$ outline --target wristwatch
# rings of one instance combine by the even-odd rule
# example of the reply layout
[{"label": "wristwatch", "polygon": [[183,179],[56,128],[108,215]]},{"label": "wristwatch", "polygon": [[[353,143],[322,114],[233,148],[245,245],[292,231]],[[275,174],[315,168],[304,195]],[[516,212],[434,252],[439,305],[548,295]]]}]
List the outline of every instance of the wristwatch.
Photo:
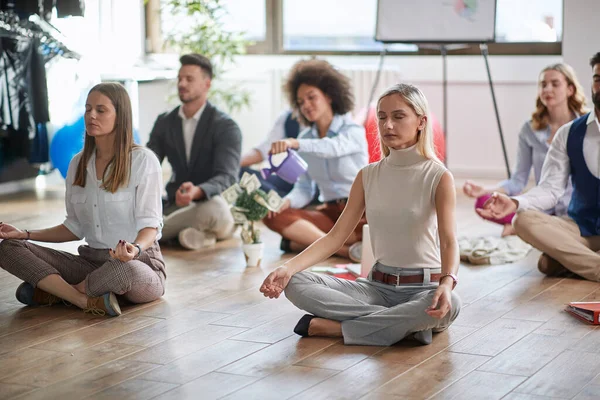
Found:
[{"label": "wristwatch", "polygon": [[439,283],[441,283],[444,278],[448,276],[453,279],[453,283],[452,290],[455,288],[458,283],[458,279],[456,275],[451,273],[446,273],[442,275],[439,280]]},{"label": "wristwatch", "polygon": [[137,243],[132,243],[133,246],[137,247],[138,251],[138,254],[133,258],[137,259],[140,256],[142,251],[141,246]]}]

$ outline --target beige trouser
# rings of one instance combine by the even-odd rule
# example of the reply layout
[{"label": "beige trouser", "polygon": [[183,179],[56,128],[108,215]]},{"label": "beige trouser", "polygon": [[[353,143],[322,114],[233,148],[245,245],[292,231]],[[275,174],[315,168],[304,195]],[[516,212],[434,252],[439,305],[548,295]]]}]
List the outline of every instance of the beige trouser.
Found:
[{"label": "beige trouser", "polygon": [[164,225],[162,231],[162,239],[166,240],[176,238],[183,229],[191,227],[203,232],[215,233],[217,240],[229,239],[232,235],[234,230],[234,220],[229,206],[221,196],[215,196],[209,200],[190,204],[190,205],[179,209],[164,217]]},{"label": "beige trouser", "polygon": [[582,237],[578,225],[570,218],[566,216],[562,217],[553,216],[537,211],[529,210],[518,213],[513,221],[513,225],[518,236],[525,241],[557,261],[570,271],[591,281],[600,281],[600,236]]}]

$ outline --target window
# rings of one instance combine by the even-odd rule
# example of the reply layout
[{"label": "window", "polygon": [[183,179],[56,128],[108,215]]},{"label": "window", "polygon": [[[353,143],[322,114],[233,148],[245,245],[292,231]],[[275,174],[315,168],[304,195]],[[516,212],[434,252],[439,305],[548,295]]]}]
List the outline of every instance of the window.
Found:
[{"label": "window", "polygon": [[530,0],[526,1],[518,0],[497,0],[496,19],[496,42],[560,42],[562,38],[563,6],[563,0]]},{"label": "window", "polygon": [[[264,42],[266,38],[266,17],[267,13],[265,0],[221,0],[221,3],[224,7],[226,11],[220,17],[226,30],[234,32],[244,32],[245,39],[254,42]],[[161,30],[165,33],[170,33],[185,30],[189,23],[194,23],[189,18],[186,26],[186,15],[181,15],[173,14],[171,5],[169,6],[170,0],[160,0],[162,8],[161,13]]]},{"label": "window", "polygon": [[[341,2],[337,0],[283,0],[283,50],[300,51],[379,51],[383,48],[382,44],[374,40],[377,5],[377,0],[345,0]],[[417,51],[417,45],[395,44],[387,47],[393,51]]]},{"label": "window", "polygon": [[102,64],[135,62],[143,53],[143,37],[142,8],[138,0],[122,0],[118,2],[107,2],[103,0],[85,0],[85,17],[75,17],[57,18],[55,9],[51,22],[66,38],[65,43],[74,50]]},{"label": "window", "polygon": [[[373,39],[375,31],[377,0],[345,0],[343,3],[337,0],[282,0],[283,13],[283,51],[380,51],[383,45]],[[496,41],[500,43],[537,42],[560,42],[562,34],[562,12],[563,0],[497,0],[496,19]],[[417,51],[416,45],[396,44],[387,47],[391,51]]]}]

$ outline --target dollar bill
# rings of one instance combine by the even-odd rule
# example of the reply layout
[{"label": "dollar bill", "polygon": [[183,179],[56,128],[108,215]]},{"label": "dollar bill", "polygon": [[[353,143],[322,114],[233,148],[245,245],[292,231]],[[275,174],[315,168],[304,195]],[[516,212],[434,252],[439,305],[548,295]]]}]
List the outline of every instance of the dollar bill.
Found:
[{"label": "dollar bill", "polygon": [[245,187],[247,184],[247,183],[251,178],[251,177],[255,175],[245,172],[244,173],[241,178],[239,184],[241,187]]},{"label": "dollar bill", "polygon": [[253,197],[254,201],[266,208],[270,211],[274,211],[276,210],[272,209],[271,208],[266,199],[265,199],[261,196],[259,194],[255,194]]},{"label": "dollar bill", "polygon": [[243,213],[235,211],[233,211],[232,214],[234,218],[234,222],[236,225],[240,225],[244,224],[248,222],[247,216]]},{"label": "dollar bill", "polygon": [[251,175],[249,179],[245,182],[244,188],[249,195],[251,194],[259,188],[260,188],[260,182],[256,175]]},{"label": "dollar bill", "polygon": [[277,192],[273,190],[270,190],[267,196],[267,201],[269,205],[269,209],[272,211],[279,211],[283,204],[283,199],[279,196]]},{"label": "dollar bill", "polygon": [[241,236],[243,241],[245,244],[249,244],[253,242],[252,234],[249,230],[244,227],[241,232]]},{"label": "dollar bill", "polygon": [[234,184],[228,188],[224,191],[223,191],[221,195],[226,202],[231,205],[234,204],[242,191],[241,187],[237,184]]}]

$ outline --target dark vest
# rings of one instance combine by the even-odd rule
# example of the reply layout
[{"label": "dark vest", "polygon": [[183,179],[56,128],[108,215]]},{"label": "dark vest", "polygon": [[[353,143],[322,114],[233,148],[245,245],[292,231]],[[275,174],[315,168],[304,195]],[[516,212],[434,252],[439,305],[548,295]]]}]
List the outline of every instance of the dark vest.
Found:
[{"label": "dark vest", "polygon": [[573,122],[570,129],[567,141],[567,153],[569,158],[573,188],[573,193],[568,210],[568,214],[577,224],[583,237],[600,235],[600,180],[593,175],[586,164],[583,152],[583,142],[586,134],[588,114],[580,117]]},{"label": "dark vest", "polygon": [[298,135],[300,131],[300,126],[297,120],[293,118],[293,113],[289,112],[284,124],[284,130],[286,139],[287,138],[297,138]]}]

